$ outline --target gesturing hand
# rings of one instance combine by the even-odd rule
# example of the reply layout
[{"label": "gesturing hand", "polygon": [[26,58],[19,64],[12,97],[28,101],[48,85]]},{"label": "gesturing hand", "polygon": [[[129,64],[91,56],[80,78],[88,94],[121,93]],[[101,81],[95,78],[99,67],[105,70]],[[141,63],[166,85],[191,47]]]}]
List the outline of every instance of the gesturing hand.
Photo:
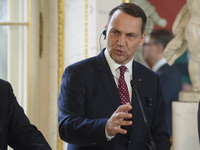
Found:
[{"label": "gesturing hand", "polygon": [[[127,132],[126,130],[121,128],[121,126],[128,126],[132,124],[132,123],[133,122],[128,119],[132,118],[132,114],[128,113],[132,108],[132,107],[128,102],[126,105],[122,105],[118,107],[118,108],[112,115],[108,120],[106,124],[106,131],[109,136],[113,136],[117,134],[117,133],[126,134]],[[126,119],[124,121],[124,118],[128,118]]]}]

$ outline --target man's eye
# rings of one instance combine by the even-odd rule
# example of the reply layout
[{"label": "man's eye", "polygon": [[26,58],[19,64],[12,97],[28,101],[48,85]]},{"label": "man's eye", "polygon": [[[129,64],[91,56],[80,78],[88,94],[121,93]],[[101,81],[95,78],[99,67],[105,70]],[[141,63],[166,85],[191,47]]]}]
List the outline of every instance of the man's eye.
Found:
[{"label": "man's eye", "polygon": [[129,34],[128,37],[135,37],[131,34]]},{"label": "man's eye", "polygon": [[117,31],[112,31],[112,34],[119,34],[119,32]]}]

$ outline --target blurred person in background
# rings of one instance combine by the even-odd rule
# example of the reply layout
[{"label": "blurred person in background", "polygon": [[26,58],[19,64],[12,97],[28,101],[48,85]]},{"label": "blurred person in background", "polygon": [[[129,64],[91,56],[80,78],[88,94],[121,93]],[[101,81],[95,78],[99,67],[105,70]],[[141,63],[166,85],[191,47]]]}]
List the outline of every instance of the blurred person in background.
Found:
[{"label": "blurred person in background", "polygon": [[169,135],[172,136],[172,102],[174,101],[178,101],[178,95],[181,90],[182,83],[181,82],[181,77],[179,72],[175,66],[170,66],[168,65],[166,60],[163,55],[163,52],[165,48],[169,41],[173,38],[173,34],[167,30],[161,29],[157,30],[155,30],[150,33],[148,42],[144,44],[143,52],[143,56],[144,58],[148,63],[151,67],[153,71],[157,73],[159,75],[162,89],[165,101],[166,111],[166,116]]}]

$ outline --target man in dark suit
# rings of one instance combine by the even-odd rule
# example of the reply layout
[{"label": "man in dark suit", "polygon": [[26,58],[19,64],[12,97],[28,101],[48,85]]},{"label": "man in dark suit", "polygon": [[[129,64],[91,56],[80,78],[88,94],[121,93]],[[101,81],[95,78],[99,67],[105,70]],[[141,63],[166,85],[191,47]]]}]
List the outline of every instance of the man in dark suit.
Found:
[{"label": "man in dark suit", "polygon": [[[150,136],[141,111],[136,94],[132,88],[130,82],[134,80],[136,82],[138,91],[146,116],[151,134],[156,144],[157,150],[169,150],[171,145],[167,131],[165,116],[165,106],[158,76],[150,70],[133,60],[134,54],[138,46],[142,46],[144,41],[145,34],[146,16],[143,10],[133,3],[123,3],[110,11],[106,29],[103,33],[105,36],[107,45],[98,56],[87,59],[68,66],[64,71],[61,83],[61,87],[58,99],[58,106],[59,112],[58,116],[59,124],[59,131],[61,139],[68,143],[68,150],[149,150],[147,144],[150,140]],[[123,74],[121,68],[125,68],[125,73]],[[151,103],[149,106],[149,98]]]},{"label": "man in dark suit", "polygon": [[17,101],[12,89],[11,85],[6,81],[0,79],[0,150],[7,150],[7,146],[9,145],[11,147],[16,150],[51,150],[50,146],[49,145],[46,141],[42,134],[34,125],[30,124],[29,120],[24,113],[23,109],[20,106]]},{"label": "man in dark suit", "polygon": [[152,70],[158,74],[160,78],[161,85],[165,101],[166,109],[166,116],[169,135],[172,136],[172,102],[174,101],[178,101],[178,97],[179,93],[181,90],[182,83],[181,82],[181,77],[179,72],[176,68],[175,66],[170,66],[168,65],[166,60],[163,55],[163,52],[165,48],[169,41],[173,38],[173,34],[168,31],[164,29],[158,29],[160,30],[155,30],[150,34],[148,43],[144,45],[144,59],[152,66]]}]

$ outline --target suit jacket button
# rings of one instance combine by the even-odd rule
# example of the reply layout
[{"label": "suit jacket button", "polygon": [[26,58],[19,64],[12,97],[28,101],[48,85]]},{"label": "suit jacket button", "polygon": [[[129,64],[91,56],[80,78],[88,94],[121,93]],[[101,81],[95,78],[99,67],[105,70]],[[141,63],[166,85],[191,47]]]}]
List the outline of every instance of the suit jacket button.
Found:
[{"label": "suit jacket button", "polygon": [[133,141],[129,140],[128,143],[131,144],[132,142]]}]

